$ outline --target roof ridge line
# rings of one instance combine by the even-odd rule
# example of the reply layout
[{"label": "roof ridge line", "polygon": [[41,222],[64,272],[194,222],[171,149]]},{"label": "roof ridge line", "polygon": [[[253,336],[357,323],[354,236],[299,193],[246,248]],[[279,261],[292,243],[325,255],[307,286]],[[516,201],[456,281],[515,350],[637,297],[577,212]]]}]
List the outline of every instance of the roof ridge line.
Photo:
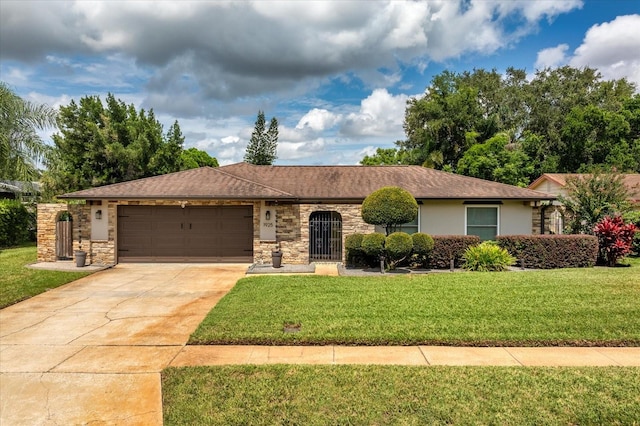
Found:
[{"label": "roof ridge line", "polygon": [[219,169],[220,168],[214,168],[216,171],[239,180],[260,186],[280,193],[292,197],[298,197],[293,194],[287,192],[277,188],[266,185],[260,182],[254,181]]}]

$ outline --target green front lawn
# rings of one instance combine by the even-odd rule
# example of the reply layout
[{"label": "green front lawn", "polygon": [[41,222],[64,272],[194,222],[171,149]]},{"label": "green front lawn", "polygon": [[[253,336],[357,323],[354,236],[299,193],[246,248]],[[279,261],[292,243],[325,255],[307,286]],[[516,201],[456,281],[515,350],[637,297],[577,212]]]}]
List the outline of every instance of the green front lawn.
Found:
[{"label": "green front lawn", "polygon": [[0,250],[0,309],[51,289],[88,275],[88,273],[76,272],[66,272],[28,269],[25,265],[36,262],[36,247],[32,245],[23,247]]},{"label": "green front lawn", "polygon": [[262,425],[290,424],[309,425],[341,424],[372,425],[400,424],[413,425],[439,424],[564,425],[637,424],[640,417],[640,368],[627,367],[565,368],[489,367],[408,367],[386,366],[309,366],[274,365],[270,366],[237,366],[169,368],[162,373],[164,424],[169,425],[210,425],[233,424]]},{"label": "green front lawn", "polygon": [[[631,267],[575,269],[523,272],[483,273],[435,273],[424,275],[369,277],[267,276],[244,278],[219,302],[191,337],[189,344],[320,344],[397,345],[421,344],[525,346],[548,345],[640,345],[640,262],[635,258]],[[301,324],[299,333],[283,333],[285,323]]]}]

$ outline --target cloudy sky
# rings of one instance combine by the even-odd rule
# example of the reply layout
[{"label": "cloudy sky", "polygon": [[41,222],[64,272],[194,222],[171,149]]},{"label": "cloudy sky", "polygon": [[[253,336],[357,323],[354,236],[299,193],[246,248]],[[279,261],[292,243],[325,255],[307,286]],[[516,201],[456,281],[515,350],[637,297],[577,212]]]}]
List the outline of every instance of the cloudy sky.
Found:
[{"label": "cloudy sky", "polygon": [[392,147],[396,140],[405,138],[402,125],[407,98],[422,94],[433,76],[446,69],[456,71],[484,68],[502,71],[510,66],[526,69],[530,74],[539,68],[564,65],[597,67],[607,79],[625,77],[640,85],[640,1],[631,0],[495,0],[371,1],[60,1],[0,0],[0,78],[23,98],[57,107],[90,94],[104,96],[109,92],[128,103],[154,111],[166,129],[177,118],[186,137],[185,146],[203,148],[223,164],[241,161],[259,109],[281,122],[277,164],[354,164],[377,147]]}]

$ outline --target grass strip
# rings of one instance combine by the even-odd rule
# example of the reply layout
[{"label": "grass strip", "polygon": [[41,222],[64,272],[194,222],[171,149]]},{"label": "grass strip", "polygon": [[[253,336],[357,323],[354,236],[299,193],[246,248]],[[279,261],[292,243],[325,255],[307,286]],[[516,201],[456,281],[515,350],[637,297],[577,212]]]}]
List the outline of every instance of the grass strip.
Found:
[{"label": "grass strip", "polygon": [[[243,278],[214,308],[190,338],[189,344],[216,344],[321,345],[332,344],[355,345],[408,345],[421,344],[477,346],[550,346],[639,346],[640,339],[640,263],[636,262],[631,268],[600,268],[523,272],[483,273],[446,273],[376,277],[267,276]],[[287,324],[300,325],[300,332],[286,334],[282,328]]]},{"label": "grass strip", "polygon": [[23,247],[4,249],[0,252],[0,309],[16,303],[90,274],[81,272],[69,272],[42,270],[31,269],[24,266],[37,261],[36,246],[30,245]]},{"label": "grass strip", "polygon": [[236,366],[169,368],[162,373],[164,425],[181,425],[247,424],[256,425],[291,424],[318,425],[347,424],[356,425],[492,424],[535,425],[543,424],[618,425],[635,425],[640,417],[640,368],[628,367],[543,368],[509,367],[441,367],[272,365],[268,366]]}]

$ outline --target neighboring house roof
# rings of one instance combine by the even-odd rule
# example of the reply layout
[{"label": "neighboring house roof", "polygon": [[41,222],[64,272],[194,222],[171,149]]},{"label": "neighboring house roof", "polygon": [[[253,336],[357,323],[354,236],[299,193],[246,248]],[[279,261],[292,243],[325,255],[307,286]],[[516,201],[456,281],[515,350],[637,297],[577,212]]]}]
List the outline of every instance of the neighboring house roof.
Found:
[{"label": "neighboring house roof", "polygon": [[[565,187],[568,178],[585,178],[591,175],[587,174],[579,174],[545,173],[529,185],[528,189],[534,189],[538,188],[546,181],[553,182],[561,187]],[[630,201],[636,203],[640,203],[640,174],[621,174],[623,177],[623,182],[630,194]]]},{"label": "neighboring house roof", "polygon": [[36,182],[28,182],[8,180],[0,180],[0,192],[23,193],[30,193],[34,191],[39,193],[40,189],[40,184]]},{"label": "neighboring house roof", "polygon": [[362,200],[372,192],[384,186],[398,186],[407,190],[417,199],[479,199],[548,200],[556,198],[551,195],[532,190],[416,166],[257,166],[246,163],[239,163],[215,168],[206,167],[79,191],[61,196],[61,198],[80,199],[150,199],[212,198],[221,199],[269,199],[314,200]]}]

